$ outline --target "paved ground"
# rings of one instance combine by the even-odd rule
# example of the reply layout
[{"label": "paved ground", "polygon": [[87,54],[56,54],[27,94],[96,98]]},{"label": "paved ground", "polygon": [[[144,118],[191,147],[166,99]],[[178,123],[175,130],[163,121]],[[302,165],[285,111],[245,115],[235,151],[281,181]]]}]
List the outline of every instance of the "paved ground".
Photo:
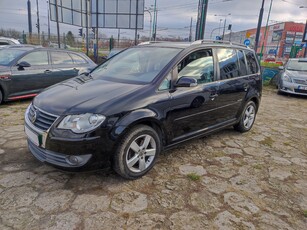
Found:
[{"label": "paved ground", "polygon": [[23,132],[23,113],[30,101],[10,103],[0,107],[0,229],[148,229],[295,229],[307,229],[307,98],[280,96],[273,90],[266,89],[254,128],[250,132],[243,135],[229,129],[202,139],[195,140],[161,155],[155,167],[147,176],[135,181],[125,181],[111,171],[83,173],[65,173],[40,163],[27,150],[25,136]]}]

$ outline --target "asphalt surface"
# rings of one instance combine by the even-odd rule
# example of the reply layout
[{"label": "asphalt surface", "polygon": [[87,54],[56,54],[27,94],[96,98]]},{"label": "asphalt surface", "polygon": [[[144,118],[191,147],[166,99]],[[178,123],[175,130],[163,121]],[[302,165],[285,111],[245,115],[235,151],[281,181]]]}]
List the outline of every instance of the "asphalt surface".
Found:
[{"label": "asphalt surface", "polygon": [[307,98],[277,95],[275,90],[265,88],[260,108],[253,128],[249,133],[241,134],[230,128],[207,137],[188,142],[164,153],[159,158],[154,168],[145,176],[140,179],[132,181],[125,180],[116,175],[111,169],[84,173],[67,173],[43,164],[36,160],[27,149],[26,138],[23,132],[24,112],[30,101],[12,102],[0,106],[0,229],[163,229],[307,229]]}]

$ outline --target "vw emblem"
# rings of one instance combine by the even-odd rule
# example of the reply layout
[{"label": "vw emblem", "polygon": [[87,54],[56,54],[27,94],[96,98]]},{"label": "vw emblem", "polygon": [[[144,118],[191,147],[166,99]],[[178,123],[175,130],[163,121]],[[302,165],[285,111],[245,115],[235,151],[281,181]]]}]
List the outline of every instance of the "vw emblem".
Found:
[{"label": "vw emblem", "polygon": [[33,116],[31,116],[31,121],[33,124],[36,120],[37,116],[37,113],[34,109],[33,114]]}]

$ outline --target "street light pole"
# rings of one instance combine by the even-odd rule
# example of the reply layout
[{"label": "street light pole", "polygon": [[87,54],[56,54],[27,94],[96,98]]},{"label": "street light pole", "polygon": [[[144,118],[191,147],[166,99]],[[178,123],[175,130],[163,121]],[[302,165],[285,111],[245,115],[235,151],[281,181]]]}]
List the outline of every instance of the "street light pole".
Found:
[{"label": "street light pole", "polygon": [[152,33],[152,16],[151,12],[147,9],[145,10],[143,10],[149,13],[150,17],[150,27],[149,25],[150,29],[149,36],[149,41],[151,41]]},{"label": "street light pole", "polygon": [[223,29],[222,40],[224,40],[225,33],[226,21],[226,17],[225,17]]},{"label": "street light pole", "polygon": [[157,19],[157,10],[156,8],[157,0],[155,0],[154,7],[154,14],[153,27],[152,36],[154,41],[156,41],[156,33]]},{"label": "street light pole", "polygon": [[222,40],[224,40],[225,33],[226,27],[227,16],[231,15],[231,13],[226,14],[228,15],[219,15],[215,14],[214,16],[224,16],[225,17],[223,29]]},{"label": "street light pole", "polygon": [[254,48],[256,53],[257,53],[258,45],[259,41],[260,33],[262,22],[263,17],[264,7],[265,0],[263,0],[262,3],[262,4],[259,15],[258,22],[257,30],[256,35],[255,42],[255,46]]}]

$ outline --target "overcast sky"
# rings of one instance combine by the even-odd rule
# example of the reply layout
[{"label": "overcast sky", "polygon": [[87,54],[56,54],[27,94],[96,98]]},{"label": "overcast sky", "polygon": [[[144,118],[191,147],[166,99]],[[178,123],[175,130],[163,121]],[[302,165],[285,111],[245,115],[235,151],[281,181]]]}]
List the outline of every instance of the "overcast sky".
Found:
[{"label": "overcast sky", "polygon": [[[262,0],[209,0],[205,37],[209,38],[212,30],[223,24],[224,15],[232,14],[227,17],[227,24],[232,24],[233,31],[238,31],[253,28],[257,26],[259,12]],[[189,33],[189,28],[191,17],[193,18],[193,37],[195,34],[195,27],[197,14],[198,0],[157,0],[158,16],[158,27],[157,35],[170,37],[175,36],[188,37]],[[0,0],[0,28],[10,28],[22,31],[28,32],[27,15],[27,0]],[[307,0],[273,0],[273,5],[270,18],[270,24],[275,22],[292,21],[305,23],[307,18]],[[41,30],[47,34],[47,0],[39,0],[39,9]],[[33,32],[37,32],[36,25],[36,0],[31,0],[32,8],[32,22]],[[145,12],[144,21],[144,30],[140,31],[140,35],[149,35],[149,13]],[[70,30],[76,35],[79,27],[61,24],[60,26],[61,34]],[[266,24],[269,8],[271,0],[265,0],[265,8],[262,26]],[[130,30],[121,30],[121,37],[133,37],[134,32]],[[104,29],[100,29],[101,33],[117,35],[117,30]],[[145,7],[149,8],[153,6],[155,0],[145,0]],[[56,24],[51,21],[51,33],[56,34]],[[301,6],[306,8],[299,8]]]}]

